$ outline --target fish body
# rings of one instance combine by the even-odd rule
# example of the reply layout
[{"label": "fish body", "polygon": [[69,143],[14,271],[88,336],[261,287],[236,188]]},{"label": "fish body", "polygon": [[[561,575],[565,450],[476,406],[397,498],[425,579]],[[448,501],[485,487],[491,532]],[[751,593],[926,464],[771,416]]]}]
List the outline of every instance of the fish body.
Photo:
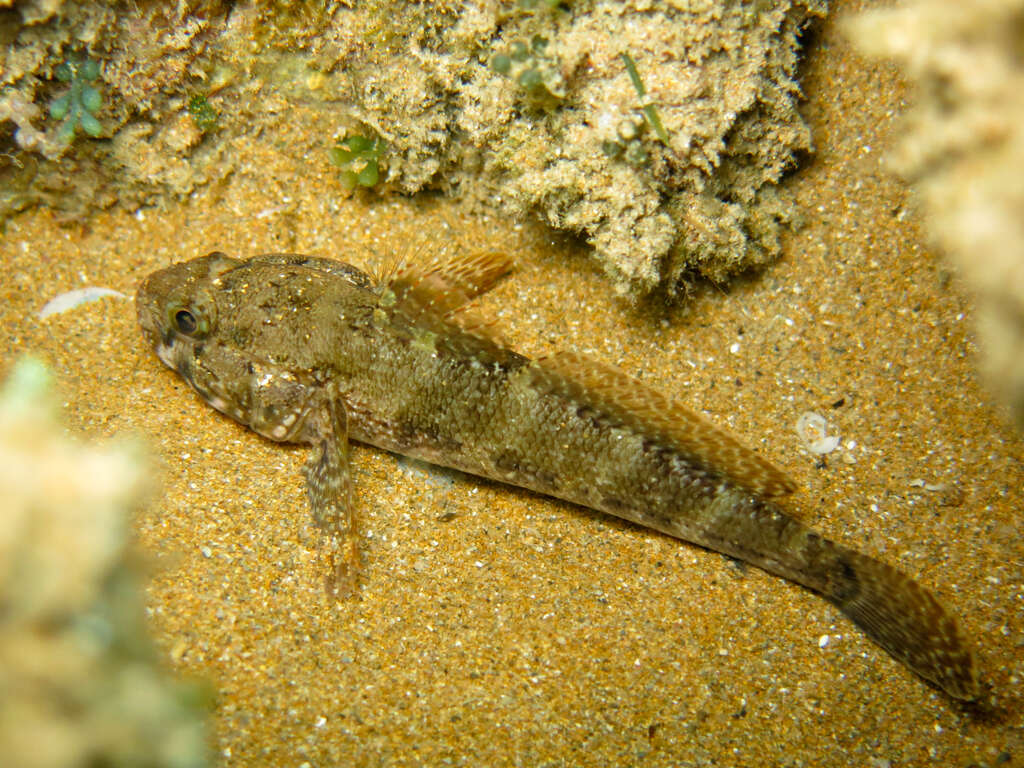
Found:
[{"label": "fish body", "polygon": [[474,297],[490,288],[511,266],[501,254],[484,254],[405,270],[381,282],[344,263],[290,254],[265,255],[242,261],[215,253],[155,272],[142,283],[136,299],[140,326],[161,360],[177,372],[213,407],[273,440],[312,444],[314,451],[305,469],[311,508],[331,564],[327,590],[338,599],[353,593],[359,561],[348,456],[349,439],[564,499],[626,519],[743,560],[808,587],[831,601],[889,653],[956,699],[975,700],[981,689],[973,657],[955,621],[928,591],[893,567],[830,541],[785,513],[777,501],[795,488],[784,473],[700,417],[617,370],[568,352],[536,361],[510,350],[465,308]]}]

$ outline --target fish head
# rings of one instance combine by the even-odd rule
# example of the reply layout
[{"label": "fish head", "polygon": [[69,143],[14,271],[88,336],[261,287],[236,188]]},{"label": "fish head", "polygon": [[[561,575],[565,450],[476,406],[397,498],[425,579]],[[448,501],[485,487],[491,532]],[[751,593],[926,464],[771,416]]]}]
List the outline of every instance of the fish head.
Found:
[{"label": "fish head", "polygon": [[136,312],[143,336],[163,363],[176,372],[214,408],[243,423],[249,422],[251,398],[238,385],[248,378],[248,367],[242,355],[233,354],[229,345],[225,345],[218,320],[221,312],[218,294],[220,278],[243,263],[218,252],[212,253],[156,271],[142,281],[136,295]]},{"label": "fish head", "polygon": [[314,442],[322,429],[315,412],[322,409],[325,384],[343,379],[345,371],[353,367],[344,356],[361,329],[369,325],[377,294],[370,289],[367,275],[343,263],[290,254],[270,254],[240,261],[216,252],[155,271],[141,283],[136,298],[138,319],[143,335],[161,361],[181,376],[210,406],[274,441]]},{"label": "fish head", "polygon": [[136,296],[137,317],[144,336],[164,363],[180,372],[180,363],[194,354],[196,348],[216,330],[216,303],[211,291],[217,278],[241,263],[219,252],[213,253],[159,270],[146,277],[139,286]]}]

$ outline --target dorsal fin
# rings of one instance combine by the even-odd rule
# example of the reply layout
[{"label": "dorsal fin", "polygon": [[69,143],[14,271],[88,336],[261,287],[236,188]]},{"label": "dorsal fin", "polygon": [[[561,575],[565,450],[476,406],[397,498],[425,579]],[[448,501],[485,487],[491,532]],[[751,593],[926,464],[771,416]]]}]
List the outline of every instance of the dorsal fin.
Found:
[{"label": "dorsal fin", "polygon": [[792,493],[797,486],[784,472],[705,419],[643,383],[614,368],[573,352],[561,352],[537,361],[541,368],[554,374],[572,390],[622,423],[677,451],[709,470],[723,474],[736,484],[759,496],[768,499]]},{"label": "dorsal fin", "polygon": [[459,354],[466,354],[488,361],[506,359],[511,353],[497,331],[495,323],[470,307],[470,301],[491,288],[512,269],[513,260],[502,252],[483,252],[449,258],[436,258],[423,265],[406,266],[387,282],[381,293],[381,309],[390,316],[394,329],[408,334],[418,343],[447,348]]},{"label": "dorsal fin", "polygon": [[500,279],[511,271],[513,264],[512,258],[502,252],[479,252],[471,254],[461,254],[447,259],[438,257],[422,265],[407,265],[388,281],[385,291],[386,303],[392,301],[397,310],[410,320],[428,312],[439,317],[448,317],[461,309],[470,301],[493,287]]}]

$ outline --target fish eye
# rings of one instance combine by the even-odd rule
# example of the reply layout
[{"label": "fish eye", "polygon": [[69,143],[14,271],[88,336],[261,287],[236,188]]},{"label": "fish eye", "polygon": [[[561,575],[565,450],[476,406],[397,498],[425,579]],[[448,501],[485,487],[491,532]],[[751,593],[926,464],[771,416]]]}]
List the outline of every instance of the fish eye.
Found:
[{"label": "fish eye", "polygon": [[203,338],[209,334],[211,325],[210,320],[205,308],[194,305],[184,306],[180,304],[175,304],[167,308],[166,313],[168,325],[177,333],[183,336],[199,340]]},{"label": "fish eye", "polygon": [[174,315],[174,325],[177,331],[185,335],[192,335],[198,329],[198,322],[193,313],[186,309],[179,309]]}]

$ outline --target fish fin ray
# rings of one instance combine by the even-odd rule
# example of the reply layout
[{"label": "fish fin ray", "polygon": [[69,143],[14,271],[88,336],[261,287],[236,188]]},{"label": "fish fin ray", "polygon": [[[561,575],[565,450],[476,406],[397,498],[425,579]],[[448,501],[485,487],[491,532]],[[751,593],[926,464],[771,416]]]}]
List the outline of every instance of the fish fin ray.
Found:
[{"label": "fish fin ray", "polygon": [[326,402],[327,422],[322,435],[304,469],[307,482],[307,490],[314,522],[321,532],[321,550],[330,564],[324,584],[329,600],[338,601],[351,597],[356,593],[359,568],[358,537],[353,506],[347,430],[347,419],[343,403],[338,397],[330,396]]},{"label": "fish fin ray", "polygon": [[966,701],[976,700],[981,696],[982,688],[973,655],[957,623],[932,594],[907,575],[893,567],[860,553],[835,545],[842,574],[827,597],[871,639],[917,674],[941,688],[954,698]]},{"label": "fish fin ray", "polygon": [[451,317],[461,308],[496,285],[498,281],[513,269],[513,259],[505,253],[494,251],[463,254],[447,258],[438,257],[423,264],[408,265],[400,269],[386,284],[386,291],[390,291],[395,307],[412,320],[427,312],[442,317]]},{"label": "fish fin ray", "polygon": [[484,361],[503,360],[508,356],[508,343],[501,334],[495,321],[469,305],[472,300],[493,287],[513,266],[512,259],[501,252],[485,252],[446,259],[438,258],[423,265],[402,267],[382,288],[381,309],[390,317],[393,328],[420,343],[437,345]]}]

